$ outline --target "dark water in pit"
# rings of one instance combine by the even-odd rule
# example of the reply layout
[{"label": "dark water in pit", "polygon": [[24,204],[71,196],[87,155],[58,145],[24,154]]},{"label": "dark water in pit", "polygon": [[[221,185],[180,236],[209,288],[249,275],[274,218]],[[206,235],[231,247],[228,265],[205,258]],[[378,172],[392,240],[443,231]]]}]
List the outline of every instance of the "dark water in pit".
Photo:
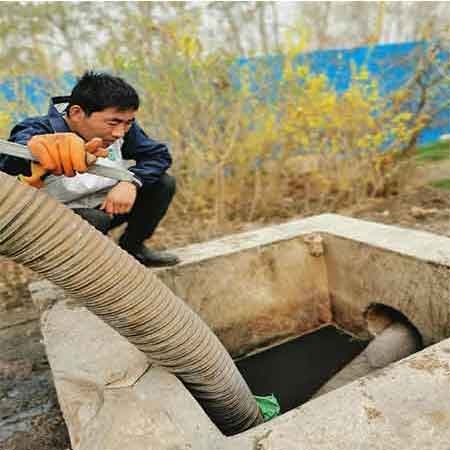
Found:
[{"label": "dark water in pit", "polygon": [[361,352],[365,348],[369,341],[361,341],[332,326],[327,326],[316,331],[236,362],[238,368],[254,395],[267,395],[274,394],[279,401],[282,413],[294,408],[305,402],[329,379]]}]

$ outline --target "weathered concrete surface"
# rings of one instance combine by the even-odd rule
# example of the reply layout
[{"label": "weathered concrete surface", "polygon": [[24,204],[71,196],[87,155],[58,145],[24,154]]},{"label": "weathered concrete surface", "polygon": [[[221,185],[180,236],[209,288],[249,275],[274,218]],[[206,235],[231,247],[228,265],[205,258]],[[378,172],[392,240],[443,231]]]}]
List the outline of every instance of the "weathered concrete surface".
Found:
[{"label": "weathered concrete surface", "polygon": [[366,337],[366,324],[364,313],[371,304],[381,304],[389,306],[403,313],[418,330],[426,345],[437,342],[450,336],[450,239],[429,233],[331,215],[324,215],[316,218],[313,222],[322,232],[325,242],[329,289],[335,321],[343,328]]},{"label": "weathered concrete surface", "polygon": [[61,408],[69,430],[73,450],[114,450],[185,449],[212,450],[217,448],[213,442],[223,440],[222,436],[190,394],[175,377],[157,368],[150,368],[145,356],[120,335],[83,307],[70,305],[65,301],[60,301],[43,316],[42,329]]},{"label": "weathered concrete surface", "polygon": [[[184,263],[178,266],[158,271],[158,275],[172,291],[190,305],[208,324],[233,356],[237,356],[256,348],[290,336],[297,336],[331,321],[331,308],[329,300],[327,276],[324,258],[308,240],[309,234],[288,241],[274,242],[268,246],[263,232],[253,233],[252,243],[253,247],[249,247],[248,237],[235,236],[233,242],[229,237],[227,242],[236,247],[237,252],[227,251],[222,242],[216,241],[208,245],[196,245],[181,251],[185,258]],[[216,248],[223,251],[222,255],[215,253]]]},{"label": "weathered concrete surface", "polygon": [[350,449],[411,450],[447,450],[450,439],[450,339],[442,342],[383,370],[316,399],[268,423],[231,438],[222,436],[187,391],[176,378],[157,368],[148,369],[132,386],[113,389],[107,386],[109,380],[123,379],[125,374],[138,374],[146,365],[132,349],[126,349],[128,343],[84,309],[67,307],[62,303],[53,307],[46,317],[44,332],[59,398],[71,434],[73,450],[117,450],[125,448],[135,450],[173,450],[177,449],[214,450],[344,450]]},{"label": "weathered concrete surface", "polygon": [[264,425],[257,427],[229,440],[227,450],[250,450],[256,448],[260,450],[347,450],[351,449],[392,450],[448,450],[450,440],[450,340],[446,340],[369,376],[354,382],[305,404]]},{"label": "weathered concrete surface", "polygon": [[[371,304],[380,303],[401,311],[418,329],[426,345],[450,337],[450,238],[430,233],[359,220],[332,214],[324,214],[191,246],[177,250],[183,261],[180,266],[159,271],[160,277],[208,323],[233,354],[238,354],[248,341],[255,345],[270,339],[260,327],[260,323],[276,330],[286,325],[292,330],[313,327],[313,323],[328,319],[327,306],[331,300],[334,321],[340,326],[364,338],[369,338],[364,313]],[[320,233],[324,240],[325,256],[313,257],[308,253],[307,236],[312,233]],[[293,308],[307,306],[317,312],[308,319],[291,317]],[[279,307],[281,322],[273,314],[272,305]],[[259,316],[262,321],[250,322]],[[246,322],[239,317],[251,320]]]},{"label": "weathered concrete surface", "polygon": [[[61,405],[68,424],[75,450],[143,449],[250,450],[398,449],[424,449],[447,450],[450,439],[450,401],[449,379],[450,342],[446,341],[398,364],[325,395],[270,422],[233,438],[225,438],[217,430],[191,396],[176,379],[157,369],[146,370],[146,364],[127,342],[82,308],[62,303],[54,306],[47,315],[43,331]],[[159,276],[209,324],[235,355],[280,339],[287,327],[289,333],[301,333],[306,323],[311,327],[330,320],[330,298],[335,321],[345,328],[366,334],[364,313],[369,305],[379,303],[398,309],[416,326],[427,344],[450,335],[450,286],[449,281],[450,239],[415,231],[365,222],[333,215],[324,215],[181,249],[178,253],[185,259],[180,266],[158,271]],[[324,239],[324,255],[312,250],[308,235],[318,231]],[[117,380],[126,381],[114,390],[108,385]]]}]

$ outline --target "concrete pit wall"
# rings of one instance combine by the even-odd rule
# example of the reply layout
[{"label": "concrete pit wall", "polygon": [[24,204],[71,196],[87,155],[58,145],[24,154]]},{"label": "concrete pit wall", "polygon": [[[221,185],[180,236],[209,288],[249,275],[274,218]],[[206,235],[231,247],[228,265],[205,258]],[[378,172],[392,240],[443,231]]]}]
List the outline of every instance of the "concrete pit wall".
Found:
[{"label": "concrete pit wall", "polygon": [[[73,450],[157,449],[236,450],[313,450],[358,448],[447,450],[450,439],[450,340],[445,340],[372,376],[365,377],[286,413],[272,421],[229,439],[223,436],[176,378],[146,363],[123,338],[86,311],[65,299],[44,315],[43,334],[61,405],[71,435]],[[332,320],[350,331],[367,336],[364,314],[370,304],[383,304],[399,310],[416,326],[427,345],[450,336],[450,239],[426,233],[371,223],[334,215],[321,215],[178,250],[184,262],[179,266],[158,271],[159,276],[204,319],[219,336],[233,355],[240,355],[308,331]],[[324,239],[323,252],[310,242],[317,233]]]},{"label": "concrete pit wall", "polygon": [[[429,233],[378,224],[336,216],[328,215],[327,232],[321,232],[325,244],[328,287],[333,310],[333,320],[343,328],[363,337],[367,336],[365,313],[371,305],[386,305],[400,312],[416,327],[425,345],[436,343],[450,336],[450,239]],[[334,222],[336,226],[329,226]]]},{"label": "concrete pit wall", "polygon": [[[371,305],[386,305],[402,313],[417,329],[426,345],[438,342],[450,335],[450,240],[446,237],[329,214],[292,222],[181,249],[180,253],[185,263],[174,268],[163,269],[158,274],[168,286],[191,306],[210,326],[232,354],[236,356],[286,337],[303,334],[331,321],[362,338],[370,338],[364,314]],[[319,234],[323,240],[323,254],[314,257],[309,238]]]},{"label": "concrete pit wall", "polygon": [[241,243],[249,244],[245,238],[234,237],[221,240],[222,247],[220,255],[213,253],[215,243],[209,248],[212,253],[208,254],[208,243],[185,249],[185,263],[179,266],[159,271],[158,276],[181,298],[204,319],[223,343],[229,352],[235,357],[280,340],[303,334],[331,321],[331,310],[328,292],[327,272],[323,253],[312,251],[304,235],[286,241],[270,242],[272,233],[262,230],[252,235],[254,239],[253,248],[243,248],[236,252],[231,246]]}]

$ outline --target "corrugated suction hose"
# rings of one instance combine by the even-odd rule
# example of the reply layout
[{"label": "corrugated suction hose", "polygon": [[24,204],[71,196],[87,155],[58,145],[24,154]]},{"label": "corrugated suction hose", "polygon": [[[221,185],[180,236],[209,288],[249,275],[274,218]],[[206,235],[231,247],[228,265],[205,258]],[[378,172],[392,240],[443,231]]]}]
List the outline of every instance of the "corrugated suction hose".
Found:
[{"label": "corrugated suction hose", "polygon": [[225,435],[235,434],[262,422],[258,406],[230,356],[218,339],[201,319],[181,300],[177,297],[154,275],[133,258],[71,211],[43,193],[22,184],[12,177],[0,172],[0,253],[36,271],[67,291],[70,296],[83,302],[87,308],[111,326],[147,355],[152,362],[177,375],[198,401],[212,420]]}]

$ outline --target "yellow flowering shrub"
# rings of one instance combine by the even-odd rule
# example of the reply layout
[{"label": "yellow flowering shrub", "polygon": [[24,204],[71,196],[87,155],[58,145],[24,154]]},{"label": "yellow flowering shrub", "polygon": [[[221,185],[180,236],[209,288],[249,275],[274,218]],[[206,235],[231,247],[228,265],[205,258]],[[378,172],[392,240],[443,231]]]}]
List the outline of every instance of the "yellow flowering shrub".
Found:
[{"label": "yellow flowering shrub", "polygon": [[[197,231],[194,238],[201,239],[227,231],[229,225],[237,222],[275,220],[299,214],[308,214],[333,208],[341,202],[356,202],[369,196],[385,194],[396,182],[398,156],[413,133],[423,126],[419,119],[395,106],[401,105],[408,95],[400,90],[390,99],[380,97],[377,84],[365,67],[355,70],[351,84],[346,92],[338,95],[324,74],[314,73],[306,62],[294,63],[296,55],[305,48],[305,36],[291,45],[285,53],[281,80],[275,83],[269,66],[254,61],[256,69],[251,69],[252,61],[235,71],[234,79],[229,73],[235,59],[223,53],[205,54],[194,28],[168,22],[161,30],[156,50],[151,53],[137,42],[132,52],[118,48],[98,55],[97,64],[123,76],[138,88],[143,103],[137,118],[151,136],[169,142],[174,159],[172,170],[177,179],[177,194],[167,220]],[[3,112],[0,116],[0,130],[5,136],[11,117]]]},{"label": "yellow flowering shrub", "polygon": [[0,136],[6,137],[9,133],[12,124],[11,115],[6,112],[2,111],[0,111]]}]

